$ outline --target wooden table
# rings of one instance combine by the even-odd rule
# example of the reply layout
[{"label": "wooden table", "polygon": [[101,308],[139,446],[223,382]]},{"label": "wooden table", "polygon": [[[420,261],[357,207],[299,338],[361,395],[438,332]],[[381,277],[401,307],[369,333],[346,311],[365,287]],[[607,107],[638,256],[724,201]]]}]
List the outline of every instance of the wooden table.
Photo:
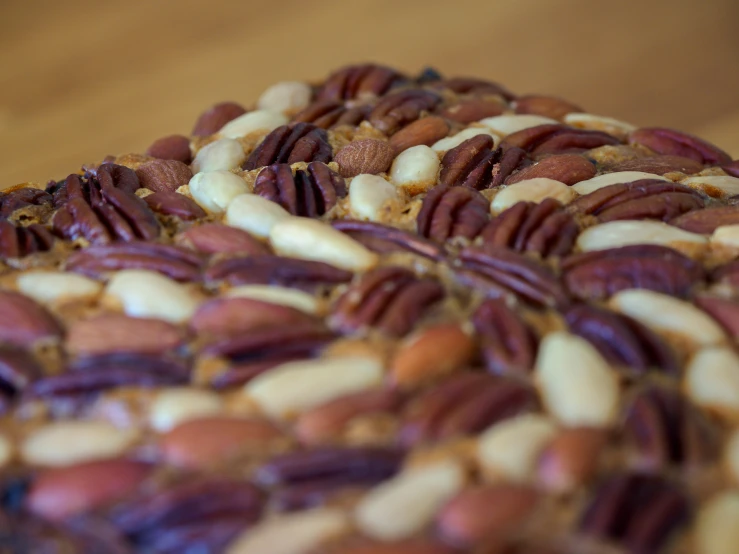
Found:
[{"label": "wooden table", "polygon": [[640,0],[476,0],[452,2],[404,0],[340,1],[306,0],[205,2],[201,0],[153,1],[115,1],[85,0],[9,2],[0,2],[0,186],[64,177],[85,162],[102,159],[106,154],[140,151],[160,135],[189,131],[200,110],[217,101],[233,99],[248,104],[268,85],[279,80],[320,78],[335,67],[354,61],[377,60],[414,73],[428,63],[448,75],[477,75],[500,81],[516,92],[546,92],[561,95],[593,112],[615,116],[638,124],[671,126],[704,136],[739,158],[739,3],[735,0],[672,0],[644,2]]}]

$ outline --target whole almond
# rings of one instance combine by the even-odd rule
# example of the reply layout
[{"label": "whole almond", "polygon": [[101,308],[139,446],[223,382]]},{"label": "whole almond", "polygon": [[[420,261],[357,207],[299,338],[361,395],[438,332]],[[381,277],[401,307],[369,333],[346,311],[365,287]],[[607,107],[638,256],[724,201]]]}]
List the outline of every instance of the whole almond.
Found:
[{"label": "whole almond", "polygon": [[61,520],[76,514],[89,511],[122,497],[134,490],[150,473],[152,466],[142,462],[123,459],[112,459],[79,463],[67,467],[47,469],[36,476],[26,500],[26,506],[35,514],[51,520]]},{"label": "whole almond", "polygon": [[603,430],[591,428],[578,427],[574,428],[563,429],[544,449],[538,462],[538,473],[540,482],[548,489],[558,492],[568,492],[591,477],[597,468],[599,455],[607,440],[607,435]]},{"label": "whole almond", "polygon": [[173,160],[163,160],[159,159],[142,164],[136,171],[141,186],[155,192],[174,191],[181,186],[186,185],[192,177],[192,173],[189,167],[181,161]]},{"label": "whole almond", "polygon": [[339,166],[339,173],[344,177],[352,177],[361,174],[377,174],[387,171],[394,157],[394,151],[388,142],[375,139],[363,139],[346,145],[338,151],[334,159]]},{"label": "whole almond", "polygon": [[524,169],[514,174],[505,181],[506,186],[512,184],[522,181],[535,178],[543,177],[555,180],[570,185],[595,177],[596,173],[595,165],[582,156],[575,154],[563,154],[548,157],[535,164]]},{"label": "whole almond", "polygon": [[450,128],[448,124],[443,118],[436,116],[430,116],[418,120],[405,127],[392,136],[390,143],[396,155],[414,146],[423,145],[430,146],[448,135]]},{"label": "whole almond", "polygon": [[38,340],[57,337],[61,335],[62,329],[53,316],[41,306],[28,297],[18,293],[6,291],[0,291],[0,334],[0,342],[7,342],[22,346],[30,346]]},{"label": "whole almond", "polygon": [[193,468],[202,468],[255,447],[264,449],[266,443],[282,438],[282,434],[273,424],[262,420],[242,419],[230,417],[213,416],[185,421],[162,436],[159,445],[163,457],[168,463],[182,467]]},{"label": "whole almond", "polygon": [[268,254],[269,250],[265,245],[244,230],[229,226],[215,223],[211,223],[190,228],[181,234],[177,239],[202,252],[209,254],[221,253],[234,254],[238,253],[251,255]]},{"label": "whole almond", "polygon": [[215,105],[200,115],[192,131],[192,135],[199,136],[207,136],[217,132],[227,123],[246,113],[246,110],[240,105],[234,102],[223,102]]},{"label": "whole almond", "polygon": [[177,327],[163,320],[144,318],[134,318],[121,314],[105,314],[99,316],[76,321],[69,326],[66,344],[67,348],[71,353],[79,355],[91,355],[123,352],[156,354],[163,353],[180,345],[183,341],[183,335]]},{"label": "whole almond", "polygon": [[485,118],[501,115],[505,111],[506,107],[502,102],[491,100],[487,100],[480,98],[474,98],[459,103],[445,109],[440,113],[443,117],[463,124],[467,124],[475,122]]},{"label": "whole almond", "polygon": [[289,326],[293,324],[314,320],[311,316],[293,308],[244,297],[213,299],[201,305],[190,320],[190,327],[198,333],[217,335],[226,335],[234,333],[247,332],[252,329],[278,325]]},{"label": "whole almond", "polygon": [[190,142],[189,138],[182,135],[170,135],[157,140],[148,147],[146,151],[146,155],[163,160],[176,160],[188,165],[192,160],[192,154],[190,148]]},{"label": "whole almond", "polygon": [[518,97],[514,102],[515,112],[518,114],[532,114],[551,118],[556,120],[560,120],[569,113],[576,112],[583,112],[583,109],[578,106],[557,97],[545,96],[529,95]]}]

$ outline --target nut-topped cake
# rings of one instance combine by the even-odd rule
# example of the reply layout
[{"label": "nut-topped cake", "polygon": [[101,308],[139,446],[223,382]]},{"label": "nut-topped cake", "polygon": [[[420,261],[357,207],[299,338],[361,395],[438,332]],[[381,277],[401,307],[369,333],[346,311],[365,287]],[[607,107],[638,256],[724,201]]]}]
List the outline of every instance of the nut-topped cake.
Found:
[{"label": "nut-topped cake", "polygon": [[44,186],[26,182],[0,192],[0,553],[116,554],[651,554],[736,554],[739,542],[739,161],[705,140],[668,128],[643,128],[589,112],[557,97],[515,94],[488,80],[444,76],[428,68],[415,77],[378,64],[342,67],[321,83],[283,82],[268,88],[251,108],[231,101],[217,104],[200,115],[190,136],[160,137],[145,153],[113,156]]}]

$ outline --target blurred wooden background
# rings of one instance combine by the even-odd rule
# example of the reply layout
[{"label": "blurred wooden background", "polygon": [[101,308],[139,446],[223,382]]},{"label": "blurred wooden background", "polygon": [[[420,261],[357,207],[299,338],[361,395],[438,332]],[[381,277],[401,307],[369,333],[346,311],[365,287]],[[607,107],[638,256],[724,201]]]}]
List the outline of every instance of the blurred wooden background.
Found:
[{"label": "blurred wooden background", "polygon": [[584,0],[474,0],[453,2],[378,0],[367,1],[289,0],[272,1],[132,0],[121,1],[81,0],[0,0],[0,186],[63,177],[84,162],[99,160],[107,154],[140,151],[160,135],[189,131],[199,111],[215,102],[228,99],[250,104],[266,86],[281,79],[320,79],[333,68],[349,62],[377,60],[414,73],[429,64],[449,75],[477,75],[500,81],[516,92],[546,92],[561,95],[596,113],[612,115],[637,124],[671,126],[699,134],[739,157],[739,0],[623,0],[616,2]]}]

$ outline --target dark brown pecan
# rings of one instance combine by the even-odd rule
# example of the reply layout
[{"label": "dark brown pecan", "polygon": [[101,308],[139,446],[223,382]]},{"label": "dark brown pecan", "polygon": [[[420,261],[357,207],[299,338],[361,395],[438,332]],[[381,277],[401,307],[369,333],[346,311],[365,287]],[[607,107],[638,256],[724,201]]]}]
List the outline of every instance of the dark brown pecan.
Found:
[{"label": "dark brown pecan", "polygon": [[731,162],[723,165],[721,167],[729,176],[739,177],[739,160],[735,160]]},{"label": "dark brown pecan", "polygon": [[675,354],[665,342],[654,332],[634,319],[599,307],[584,304],[571,307],[563,314],[571,332],[585,339],[593,345],[608,362],[627,371],[641,374],[656,368],[671,375],[678,375],[680,371],[680,364]]},{"label": "dark brown pecan", "polygon": [[630,245],[622,247],[576,254],[562,261],[563,281],[573,296],[585,300],[603,300],[624,289],[638,288],[651,290],[675,296],[686,296],[693,287],[704,280],[705,276],[702,266],[686,256],[670,248],[658,245]]},{"label": "dark brown pecan", "polygon": [[342,102],[327,100],[320,100],[313,103],[297,114],[292,121],[299,122],[311,123],[320,128],[327,129],[344,125],[355,126],[367,119],[372,109],[372,105],[348,106]]},{"label": "dark brown pecan", "polygon": [[651,127],[638,129],[632,132],[629,137],[629,143],[645,146],[658,154],[685,157],[705,165],[716,165],[727,164],[731,162],[731,157],[725,152],[714,145],[695,136],[668,128]]},{"label": "dark brown pecan", "polygon": [[480,340],[484,362],[488,371],[495,374],[518,373],[529,373],[533,368],[536,354],[537,342],[536,336],[518,314],[506,305],[505,301],[497,299],[488,299],[481,304],[472,317],[476,332]]},{"label": "dark brown pecan", "polygon": [[332,101],[347,100],[369,96],[380,96],[386,93],[391,87],[402,82],[405,78],[393,69],[383,66],[371,64],[363,64],[343,67],[329,76],[317,93],[317,100],[325,100]]},{"label": "dark brown pecan", "polygon": [[277,164],[266,167],[259,174],[254,185],[254,193],[279,204],[292,214],[309,217],[317,217],[324,214],[336,205],[339,198],[345,197],[347,193],[344,179],[324,164],[319,162],[312,162],[303,170],[297,170],[293,176],[291,168],[288,164]]},{"label": "dark brown pecan", "polygon": [[506,180],[511,175],[516,171],[520,171],[531,165],[531,161],[523,149],[516,147],[505,146],[507,147],[499,147],[494,154],[494,159],[495,163],[492,171],[493,177],[490,187],[496,187],[501,186]]},{"label": "dark brown pecan", "polygon": [[450,90],[458,94],[481,95],[501,95],[505,100],[510,101],[516,97],[501,85],[493,82],[475,78],[459,77],[439,81],[433,84],[435,88]]},{"label": "dark brown pecan", "polygon": [[28,387],[31,383],[42,375],[42,369],[30,354],[22,350],[4,346],[0,348],[0,396],[13,396],[21,392]]},{"label": "dark brown pecan", "polygon": [[158,192],[147,196],[143,199],[152,211],[165,215],[174,216],[187,221],[201,218],[207,215],[205,211],[196,203],[191,199],[181,194],[174,192]]},{"label": "dark brown pecan", "polygon": [[583,156],[576,154],[561,154],[547,157],[543,159],[534,165],[522,169],[513,174],[505,180],[505,184],[513,184],[524,180],[543,177],[553,179],[564,183],[568,185],[572,185],[584,180],[590,179],[596,175],[596,169],[594,164]]},{"label": "dark brown pecan", "polygon": [[492,248],[504,247],[520,252],[533,252],[545,257],[566,255],[571,251],[579,232],[579,228],[572,215],[565,211],[561,203],[554,199],[548,198],[538,204],[530,202],[520,202],[502,212],[483,228],[479,235],[483,248],[494,247]]},{"label": "dark brown pecan", "polygon": [[417,231],[420,235],[442,243],[451,238],[460,237],[471,239],[476,237],[490,219],[489,202],[479,192],[467,187],[452,187],[444,185],[439,185],[430,190],[424,199],[417,216]]},{"label": "dark brown pecan", "polygon": [[643,179],[628,183],[618,183],[601,188],[579,198],[570,204],[569,209],[578,213],[594,215],[602,222],[621,220],[644,219],[654,219],[668,221],[687,212],[703,208],[705,203],[703,196],[697,191],[687,186],[654,179]]},{"label": "dark brown pecan", "polygon": [[326,286],[330,286],[350,281],[354,275],[350,272],[325,263],[271,255],[261,255],[259,256],[237,257],[219,261],[210,266],[205,273],[205,278],[207,282],[211,283],[223,280],[231,285],[254,284],[267,284],[297,288],[310,291]]},{"label": "dark brown pecan", "polygon": [[556,275],[547,267],[540,264],[521,254],[502,248],[488,248],[484,250],[470,247],[463,250],[460,254],[461,267],[455,271],[457,281],[482,291],[486,296],[493,297],[509,296],[529,302],[536,306],[560,307],[566,305],[569,301],[567,293]]},{"label": "dark brown pecan", "polygon": [[719,227],[727,225],[734,225],[739,224],[739,206],[723,206],[692,211],[679,216],[669,221],[670,224],[690,232],[705,234],[711,234]]},{"label": "dark brown pecan", "polygon": [[183,247],[156,243],[135,241],[130,243],[101,246],[92,246],[72,254],[67,261],[65,269],[97,278],[102,276],[108,272],[126,269],[144,269],[158,272],[180,281],[199,281],[201,277],[201,269],[204,261],[201,255]]},{"label": "dark brown pecan", "polygon": [[499,150],[493,151],[494,140],[490,135],[480,134],[468,139],[446,153],[442,160],[442,167],[439,179],[442,186],[464,186],[480,190],[487,188],[491,185],[493,177],[492,167],[499,161],[495,154],[501,154]]},{"label": "dark brown pecan", "polygon": [[517,114],[533,114],[551,118],[551,119],[560,120],[567,114],[575,112],[583,112],[584,110],[578,106],[560,98],[551,96],[531,95],[517,97],[514,103],[514,109]]},{"label": "dark brown pecan", "polygon": [[221,478],[191,480],[151,492],[146,492],[113,508],[110,515],[111,522],[142,552],[175,553],[188,551],[209,552],[221,552],[232,539],[246,526],[258,519],[262,508],[262,495],[254,485],[245,481]]},{"label": "dark brown pecan", "polygon": [[572,153],[581,153],[591,149],[606,145],[617,145],[621,142],[616,138],[604,132],[578,129],[554,124],[546,124],[525,129],[508,135],[503,142],[504,147],[519,147],[534,156],[549,154]]},{"label": "dark brown pecan", "polygon": [[321,447],[285,454],[273,458],[256,470],[255,481],[259,484],[276,489],[272,494],[272,503],[277,510],[291,510],[308,508],[322,502],[325,497],[338,490],[347,487],[372,485],[391,477],[399,470],[405,453],[398,449],[375,447],[348,448],[344,447]]},{"label": "dark brown pecan", "polygon": [[190,148],[190,139],[182,135],[170,135],[156,140],[146,150],[146,155],[159,159],[168,160],[175,160],[189,165],[192,160],[192,154]]},{"label": "dark brown pecan", "polygon": [[331,223],[333,227],[345,233],[375,252],[383,253],[395,251],[407,251],[430,259],[437,260],[443,258],[443,250],[437,243],[409,232],[387,225],[371,222],[355,220],[338,220]]},{"label": "dark brown pecan", "polygon": [[378,102],[373,109],[368,118],[374,127],[390,136],[406,125],[415,121],[425,112],[430,112],[435,106],[441,102],[441,97],[433,91],[413,89],[392,93]]},{"label": "dark brown pecan", "polygon": [[31,346],[39,341],[59,338],[62,334],[62,327],[48,310],[29,297],[16,292],[0,290],[0,343],[6,343],[23,347]]},{"label": "dark brown pecan", "polygon": [[582,515],[580,521],[580,528],[583,534],[617,542],[621,544],[634,554],[648,554],[659,552],[671,535],[688,522],[691,510],[690,502],[684,492],[662,477],[632,473],[619,473],[608,477],[601,483]]},{"label": "dark brown pecan", "polygon": [[50,250],[54,244],[55,238],[47,228],[39,224],[33,224],[26,227],[19,227],[6,220],[0,220],[0,258],[20,258],[38,252],[42,252]]},{"label": "dark brown pecan", "polygon": [[728,331],[731,336],[735,339],[739,338],[739,301],[729,299],[702,295],[695,298],[695,304],[710,315]]},{"label": "dark brown pecan", "polygon": [[261,144],[254,150],[242,167],[246,170],[252,170],[273,164],[282,163],[292,164],[299,162],[308,162],[315,161],[328,163],[332,158],[332,149],[328,142],[328,136],[326,131],[312,124],[299,122],[281,126],[275,129],[265,137]]},{"label": "dark brown pecan", "polygon": [[474,373],[467,373],[447,380],[411,401],[404,413],[400,439],[403,444],[412,445],[421,442],[433,442],[463,435],[478,433],[494,423],[536,408],[537,404],[536,394],[534,390],[521,382],[497,376]]},{"label": "dark brown pecan", "polygon": [[687,174],[693,174],[703,170],[703,165],[699,162],[688,158],[677,156],[664,155],[662,156],[654,156],[644,157],[626,160],[606,165],[605,168],[610,172],[633,171],[641,171],[661,175],[673,172],[679,172]]},{"label": "dark brown pecan", "polygon": [[718,453],[716,432],[700,411],[677,392],[663,387],[650,386],[636,394],[625,413],[624,420],[624,433],[626,442],[632,453],[635,469],[642,471],[660,471],[674,465],[687,470],[695,469],[714,460]]},{"label": "dark brown pecan", "polygon": [[400,267],[383,267],[367,273],[341,296],[334,307],[330,322],[333,327],[343,332],[359,331],[371,327],[392,336],[401,336],[409,332],[428,307],[442,299],[444,295],[444,287],[433,279],[416,277],[411,271]]},{"label": "dark brown pecan", "polygon": [[193,136],[207,136],[218,132],[227,123],[246,113],[246,111],[240,104],[233,102],[222,102],[213,106],[201,114],[196,122],[192,132]]},{"label": "dark brown pecan", "polygon": [[6,192],[0,191],[0,218],[9,218],[15,210],[32,206],[46,206],[51,207],[53,200],[52,195],[43,190],[29,187],[25,187]]}]

